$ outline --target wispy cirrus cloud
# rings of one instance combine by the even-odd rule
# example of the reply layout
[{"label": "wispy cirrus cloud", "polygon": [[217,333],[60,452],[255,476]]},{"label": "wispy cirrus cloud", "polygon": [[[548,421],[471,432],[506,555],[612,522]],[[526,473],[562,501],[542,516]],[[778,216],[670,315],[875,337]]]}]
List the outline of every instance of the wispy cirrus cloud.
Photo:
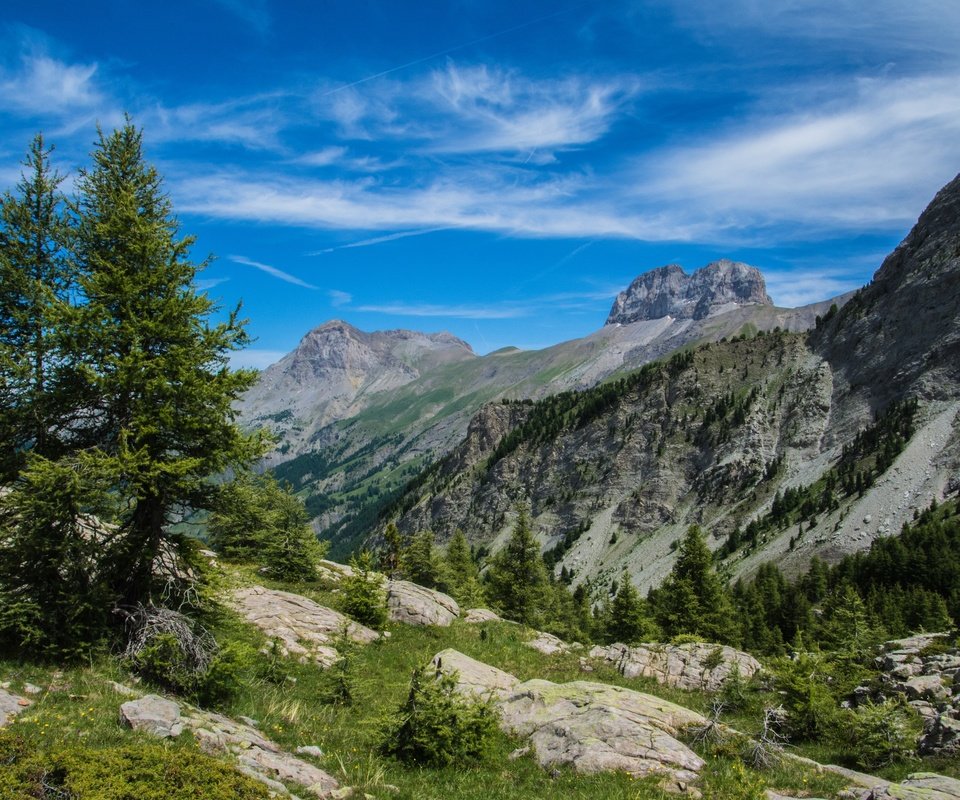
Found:
[{"label": "wispy cirrus cloud", "polygon": [[392,302],[383,304],[367,304],[358,306],[353,310],[357,311],[426,318],[440,317],[477,320],[511,319],[528,316],[531,310],[524,306],[493,305],[487,306],[424,304],[399,302]]},{"label": "wispy cirrus cloud", "polygon": [[676,147],[643,159],[634,174],[638,198],[648,202],[662,201],[667,209],[690,215],[689,221],[712,219],[713,228],[733,231],[774,224],[797,223],[819,229],[874,229],[909,224],[936,189],[960,168],[960,155],[955,144],[960,138],[960,72],[945,76],[926,76],[898,79],[861,79],[834,92],[829,102],[789,114],[749,118],[720,133],[713,131],[702,142]]},{"label": "wispy cirrus cloud", "polygon": [[20,45],[22,52],[19,59],[13,65],[0,68],[0,101],[8,111],[27,116],[42,115],[54,115],[58,117],[80,113],[87,113],[101,109],[106,105],[107,96],[98,79],[98,63],[69,63],[50,56],[35,42],[23,39]]},{"label": "wispy cirrus cloud", "polygon": [[408,81],[384,80],[361,91],[352,88],[332,94],[326,89],[319,90],[313,99],[318,114],[337,122],[344,137],[357,139],[390,138],[418,142],[430,153],[538,153],[538,160],[549,161],[552,151],[582,146],[601,139],[643,85],[635,76],[589,77],[578,75],[549,79],[532,79],[517,71],[484,64],[460,66],[449,60],[445,67]]},{"label": "wispy cirrus cloud", "polygon": [[267,32],[271,26],[271,18],[265,0],[214,0],[215,3],[233,14],[262,34]]},{"label": "wispy cirrus cloud", "polygon": [[312,285],[293,275],[277,268],[242,256],[232,255],[226,259],[238,264],[249,266],[288,283],[309,289],[318,289],[319,287]]}]

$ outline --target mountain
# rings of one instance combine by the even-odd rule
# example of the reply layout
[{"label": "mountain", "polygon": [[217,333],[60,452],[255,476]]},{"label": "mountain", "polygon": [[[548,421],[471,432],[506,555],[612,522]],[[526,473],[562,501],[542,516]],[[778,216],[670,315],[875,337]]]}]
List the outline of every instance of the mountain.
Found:
[{"label": "mountain", "polygon": [[[303,493],[318,532],[334,542],[334,555],[343,556],[375,525],[378,513],[395,499],[419,472],[455,447],[466,434],[472,416],[486,403],[504,398],[515,400],[538,399],[563,391],[587,389],[616,374],[636,368],[694,342],[711,341],[762,330],[805,331],[835,303],[842,305],[846,297],[797,309],[773,307],[758,269],[730,261],[718,261],[686,276],[679,267],[663,267],[641,276],[615,301],[607,324],[593,334],[534,352],[508,348],[480,357],[452,335],[395,331],[364,333],[342,321],[329,322],[308,333],[294,351],[265,371],[239,407],[245,424],[270,428],[279,441],[266,463]],[[647,317],[661,305],[677,314],[625,322],[610,322],[641,310],[647,296]]]},{"label": "mountain", "polygon": [[605,324],[628,324],[643,320],[652,320],[668,317],[698,320],[744,305],[774,305],[766,292],[765,283],[759,269],[743,263],[721,260],[707,265],[688,276],[680,265],[672,264],[652,270],[640,276],[625,290],[618,295]]},{"label": "mountain", "polygon": [[[460,527],[475,544],[495,549],[511,527],[516,503],[529,504],[533,526],[556,569],[602,586],[627,566],[639,587],[656,586],[672,566],[674,544],[691,522],[706,526],[730,576],[748,574],[772,558],[788,571],[800,571],[814,554],[830,560],[867,547],[876,537],[893,534],[920,509],[960,488],[960,187],[960,177],[939,192],[906,239],[848,304],[827,310],[809,333],[746,331],[730,340],[701,344],[584,392],[559,394],[532,404],[503,403],[484,407],[469,424],[467,437],[399,500],[393,510],[402,531],[433,529],[441,542]],[[618,301],[611,316],[656,313],[666,307],[697,308],[685,296],[690,280],[668,267],[647,280],[643,275]]]}]

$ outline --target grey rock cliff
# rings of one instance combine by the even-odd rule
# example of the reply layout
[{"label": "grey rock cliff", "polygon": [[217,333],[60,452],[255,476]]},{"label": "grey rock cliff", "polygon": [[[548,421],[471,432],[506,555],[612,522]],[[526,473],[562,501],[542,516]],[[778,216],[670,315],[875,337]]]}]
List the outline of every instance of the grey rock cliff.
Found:
[{"label": "grey rock cliff", "polygon": [[700,320],[718,312],[731,310],[734,306],[751,305],[772,305],[772,301],[767,294],[763,277],[758,269],[743,263],[724,259],[711,263],[688,276],[679,265],[673,264],[652,270],[641,275],[625,290],[618,295],[605,324],[628,324],[640,321],[658,319],[668,316],[678,319]]}]

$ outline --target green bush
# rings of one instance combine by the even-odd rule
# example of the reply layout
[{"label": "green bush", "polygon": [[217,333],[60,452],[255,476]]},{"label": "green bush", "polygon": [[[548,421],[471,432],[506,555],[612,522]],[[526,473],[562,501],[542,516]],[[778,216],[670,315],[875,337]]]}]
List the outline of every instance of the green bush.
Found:
[{"label": "green bush", "polygon": [[829,676],[822,657],[816,653],[799,652],[794,659],[782,659],[777,666],[776,683],[783,696],[783,706],[787,713],[788,733],[792,741],[817,739],[832,735],[838,722],[839,708],[827,684]]},{"label": "green bush", "polygon": [[383,752],[407,763],[438,767],[482,762],[491,748],[498,728],[496,712],[490,702],[460,695],[457,691],[455,675],[428,676],[422,667],[414,672],[408,697],[388,726],[382,748]]},{"label": "green bush", "polygon": [[84,800],[166,800],[173,798],[204,800],[264,800],[270,795],[261,783],[236,771],[217,759],[198,752],[151,743],[133,744],[110,749],[70,746],[45,752],[34,751],[20,739],[7,732],[0,732],[0,798],[76,798]]}]

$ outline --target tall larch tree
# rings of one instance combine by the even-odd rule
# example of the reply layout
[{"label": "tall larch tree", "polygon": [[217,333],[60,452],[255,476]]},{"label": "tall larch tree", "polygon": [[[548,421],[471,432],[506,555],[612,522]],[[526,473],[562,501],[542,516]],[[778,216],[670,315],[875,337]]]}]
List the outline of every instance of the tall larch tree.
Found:
[{"label": "tall larch tree", "polygon": [[158,172],[144,161],[141,132],[130,121],[109,135],[100,132],[89,169],[79,172],[74,262],[85,302],[74,308],[70,324],[74,383],[82,388],[87,416],[82,438],[122,464],[121,492],[129,504],[121,519],[115,587],[121,603],[130,604],[150,599],[153,588],[152,564],[163,546],[177,546],[169,526],[187,512],[212,507],[216,490],[209,478],[227,469],[247,463],[261,451],[260,439],[243,434],[234,421],[233,403],[254,380],[254,372],[230,370],[228,354],[248,341],[237,310],[215,325],[213,302],[195,288],[194,279],[205,264],[190,261],[191,236],[183,236]]}]

